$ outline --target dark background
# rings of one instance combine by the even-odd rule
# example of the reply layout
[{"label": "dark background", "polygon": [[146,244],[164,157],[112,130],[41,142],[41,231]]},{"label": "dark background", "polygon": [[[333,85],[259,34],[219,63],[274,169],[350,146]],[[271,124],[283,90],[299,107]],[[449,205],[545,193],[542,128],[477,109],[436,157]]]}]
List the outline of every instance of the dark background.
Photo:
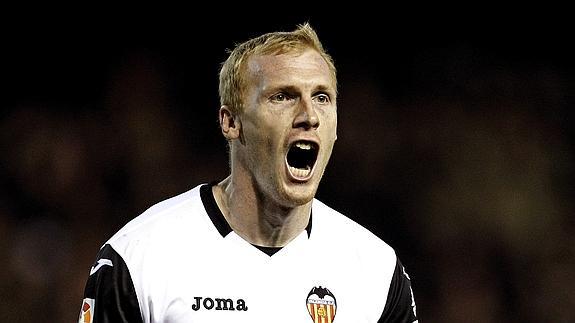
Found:
[{"label": "dark background", "polygon": [[228,47],[264,32],[295,29],[295,25],[309,20],[335,60],[340,84],[338,141],[318,194],[321,199],[371,230],[395,248],[410,273],[421,322],[569,322],[574,320],[575,293],[574,148],[572,24],[562,8],[461,8],[421,8],[417,13],[387,7],[342,9],[335,15],[321,9],[307,15],[289,7],[263,8],[261,13],[191,9],[169,12],[132,10],[111,15],[79,10],[70,14],[24,13],[2,23],[2,106],[0,118],[0,255],[5,267],[0,273],[0,322],[74,321],[79,313],[83,288],[97,250],[121,226],[153,204],[205,182],[227,176],[226,146],[217,126],[217,73]]}]

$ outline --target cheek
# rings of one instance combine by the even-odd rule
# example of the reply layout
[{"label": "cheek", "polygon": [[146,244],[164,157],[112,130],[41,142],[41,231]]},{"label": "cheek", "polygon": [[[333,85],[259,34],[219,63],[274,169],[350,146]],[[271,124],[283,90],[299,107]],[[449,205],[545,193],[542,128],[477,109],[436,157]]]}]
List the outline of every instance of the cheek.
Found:
[{"label": "cheek", "polygon": [[[324,134],[324,139],[331,141],[335,141],[337,137],[337,115],[333,114],[334,115],[328,115],[324,120],[323,128]],[[320,127],[321,129],[321,124]]]},{"label": "cheek", "polygon": [[261,126],[257,128],[250,129],[250,138],[248,139],[246,138],[247,143],[250,147],[253,157],[255,163],[267,163],[277,157],[278,151],[280,146],[279,142],[279,138],[282,136],[274,129],[267,126]]},{"label": "cheek", "polygon": [[329,107],[320,111],[321,116],[323,120],[320,120],[320,126],[322,121],[323,121],[324,126],[328,127],[329,128],[336,128],[337,126],[337,111],[335,107]]}]

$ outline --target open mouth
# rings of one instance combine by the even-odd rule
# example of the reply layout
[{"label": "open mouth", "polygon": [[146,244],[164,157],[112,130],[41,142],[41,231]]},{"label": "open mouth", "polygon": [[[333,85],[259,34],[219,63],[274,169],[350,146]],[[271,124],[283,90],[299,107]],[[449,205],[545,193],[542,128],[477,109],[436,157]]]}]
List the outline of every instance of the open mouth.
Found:
[{"label": "open mouth", "polygon": [[314,166],[317,159],[319,147],[316,143],[308,141],[295,141],[290,147],[286,159],[289,171],[294,178],[299,179],[307,179],[311,175]]}]

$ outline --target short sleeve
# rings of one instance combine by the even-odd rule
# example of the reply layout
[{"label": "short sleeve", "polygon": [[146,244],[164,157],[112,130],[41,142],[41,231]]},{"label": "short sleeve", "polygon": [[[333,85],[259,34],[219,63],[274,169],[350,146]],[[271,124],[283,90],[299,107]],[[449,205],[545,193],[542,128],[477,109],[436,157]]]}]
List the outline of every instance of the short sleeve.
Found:
[{"label": "short sleeve", "polygon": [[399,259],[396,260],[396,265],[390,286],[384,310],[381,317],[378,321],[378,323],[411,323],[419,321],[416,316],[416,307],[410,279]]},{"label": "short sleeve", "polygon": [[120,255],[109,245],[105,245],[99,252],[96,261],[90,270],[84,293],[84,297],[79,319],[79,323],[142,322],[142,318],[136,293],[130,274],[126,264]]}]

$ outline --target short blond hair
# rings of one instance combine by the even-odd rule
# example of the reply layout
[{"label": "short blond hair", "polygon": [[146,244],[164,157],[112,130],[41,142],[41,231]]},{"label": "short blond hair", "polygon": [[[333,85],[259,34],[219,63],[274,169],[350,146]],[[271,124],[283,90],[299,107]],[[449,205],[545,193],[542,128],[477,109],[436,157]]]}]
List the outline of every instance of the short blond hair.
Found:
[{"label": "short blond hair", "polygon": [[291,32],[277,32],[267,33],[239,44],[231,51],[229,57],[222,65],[219,76],[219,88],[220,104],[228,106],[233,115],[243,111],[243,97],[246,84],[245,72],[248,60],[253,55],[277,55],[292,52],[297,53],[309,48],[317,51],[324,59],[328,65],[337,90],[337,86],[336,69],[332,58],[324,49],[315,31],[307,22],[297,26],[297,29]]}]

